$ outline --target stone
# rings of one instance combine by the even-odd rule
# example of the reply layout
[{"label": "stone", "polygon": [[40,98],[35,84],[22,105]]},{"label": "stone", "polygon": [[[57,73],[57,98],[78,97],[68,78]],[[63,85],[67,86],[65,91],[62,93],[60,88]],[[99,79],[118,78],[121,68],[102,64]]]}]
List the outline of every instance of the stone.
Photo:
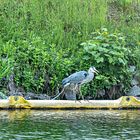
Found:
[{"label": "stone", "polygon": [[69,84],[71,85],[66,86],[64,90],[64,94],[66,99],[69,100],[76,100],[76,95],[79,94],[78,88],[79,87],[74,84]]},{"label": "stone", "polygon": [[67,91],[65,94],[65,98],[68,100],[76,100],[76,94],[75,93],[71,91]]},{"label": "stone", "polygon": [[25,92],[25,90],[21,87],[17,87],[16,92]]},{"label": "stone", "polygon": [[16,86],[14,82],[14,75],[10,75],[10,77],[8,83],[8,87],[9,91],[14,93],[15,91],[16,93]]},{"label": "stone", "polygon": [[134,77],[139,83],[140,86],[140,72],[138,70],[135,75],[134,76]]},{"label": "stone", "polygon": [[31,92],[27,92],[25,96],[23,97],[27,100],[50,100],[50,96],[49,96],[46,94],[38,94]]},{"label": "stone", "polygon": [[50,96],[49,96],[45,94],[36,94],[35,97],[36,99],[41,100],[50,100]]},{"label": "stone", "polygon": [[134,86],[139,84],[139,83],[136,79],[132,79],[131,81],[131,85]]},{"label": "stone", "polygon": [[133,73],[136,71],[136,66],[130,66],[129,69],[130,72]]},{"label": "stone", "polygon": [[23,96],[24,94],[24,92],[18,92],[10,91],[8,94],[8,96]]},{"label": "stone", "polygon": [[130,90],[127,95],[132,96],[140,96],[140,87],[136,85],[134,86],[133,86]]},{"label": "stone", "polygon": [[102,90],[97,91],[97,96],[102,97],[105,95],[105,90],[104,89]]},{"label": "stone", "polygon": [[30,100],[35,99],[35,93],[29,92],[28,92],[24,95],[24,97],[26,100]]}]

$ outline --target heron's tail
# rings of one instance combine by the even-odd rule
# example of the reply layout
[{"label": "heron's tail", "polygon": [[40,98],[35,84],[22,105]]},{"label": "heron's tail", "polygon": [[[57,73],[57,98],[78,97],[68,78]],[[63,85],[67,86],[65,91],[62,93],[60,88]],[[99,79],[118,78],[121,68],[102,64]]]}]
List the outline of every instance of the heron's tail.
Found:
[{"label": "heron's tail", "polygon": [[50,100],[54,100],[60,96],[64,91],[65,87],[66,87],[71,83],[68,83],[64,85],[62,91],[59,93],[53,98]]},{"label": "heron's tail", "polygon": [[60,93],[59,93],[53,98],[50,100],[54,100],[57,99],[64,91],[64,87]]}]

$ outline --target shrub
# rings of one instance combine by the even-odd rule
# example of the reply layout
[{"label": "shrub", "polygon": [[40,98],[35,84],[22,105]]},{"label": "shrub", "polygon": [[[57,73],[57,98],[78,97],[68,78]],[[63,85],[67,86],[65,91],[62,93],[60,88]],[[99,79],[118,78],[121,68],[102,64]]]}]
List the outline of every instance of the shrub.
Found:
[{"label": "shrub", "polygon": [[126,45],[126,40],[125,36],[121,33],[109,33],[106,28],[102,28],[102,29],[92,33],[91,35],[91,39],[81,44],[82,45],[84,50],[83,59],[85,64],[88,63],[90,63],[90,65],[94,65],[100,72],[100,74],[96,76],[96,79],[91,85],[93,89],[93,91],[96,91],[100,89],[105,89],[105,88],[109,89],[110,88],[114,85],[118,85],[119,84],[124,85],[124,87],[123,91],[125,92],[129,87],[130,79],[131,75],[128,69],[129,56],[131,56],[131,53],[129,48],[125,47]]},{"label": "shrub", "polygon": [[[94,65],[99,69],[101,74],[96,77],[101,80],[96,80],[91,84],[87,84],[83,89],[86,95],[87,91],[96,93],[96,89],[101,89],[105,87],[109,87],[117,82],[118,84],[121,79],[114,69],[115,77],[112,70],[117,65],[120,75],[127,76],[125,84],[127,89],[129,81],[127,81],[128,76],[127,73],[127,65],[135,62],[132,61],[138,61],[139,55],[137,52],[137,59],[134,55],[130,57],[128,48],[132,47],[131,52],[133,49],[132,44],[133,39],[126,40],[123,35],[116,33],[111,34],[106,31],[98,31],[92,34],[91,41],[87,41],[86,44],[90,43],[94,46],[96,45],[92,52],[96,51],[98,55],[91,54],[88,48],[77,45],[88,39],[88,35],[94,30],[103,26],[104,26],[113,31],[118,30],[129,35],[137,34],[137,38],[135,38],[138,42],[139,36],[139,2],[131,2],[124,0],[122,2],[111,0],[107,1],[97,0],[86,1],[76,0],[72,1],[66,0],[57,0],[45,1],[41,0],[28,1],[6,0],[0,2],[0,32],[1,30],[0,39],[0,78],[8,80],[6,81],[5,88],[8,81],[9,75],[14,74],[15,81],[17,86],[22,86],[27,91],[31,91],[39,93],[44,92],[54,94],[58,87],[60,90],[60,83],[63,78],[76,71],[89,69],[89,65]],[[107,16],[114,15],[115,19],[119,16],[119,20],[108,20]],[[109,50],[109,56],[104,55],[105,49]],[[0,80],[0,90],[4,87],[1,84],[4,80]],[[118,52],[120,54],[111,54],[111,51]],[[121,50],[122,53],[126,52],[126,56],[122,57]],[[119,45],[117,39],[122,41]],[[123,37],[123,39],[119,39],[119,37]],[[109,68],[105,64],[109,64]],[[116,39],[112,36],[117,36]],[[120,59],[117,61],[117,56]],[[126,48],[122,46],[129,46]],[[122,71],[125,70],[126,74]],[[108,47],[104,46],[108,44]],[[115,44],[118,47],[114,47]],[[113,83],[110,83],[112,79]],[[93,42],[97,41],[97,43]]]},{"label": "shrub", "polygon": [[4,78],[9,77],[9,76],[11,73],[13,69],[14,59],[15,49],[12,45],[10,41],[6,43],[2,43],[2,42],[1,40],[0,47],[1,45],[0,50],[0,59],[1,57],[0,62],[0,79]]},{"label": "shrub", "polygon": [[57,49],[57,46],[54,44],[48,44],[38,36],[34,34],[32,34],[28,39],[24,40],[17,40],[16,43],[12,43],[15,48],[14,62],[14,67],[13,72],[15,80],[16,85],[22,87],[27,91],[32,91],[36,93],[46,92],[49,93],[54,93],[56,90],[62,79],[68,70],[72,63],[71,59],[65,58],[63,56],[63,52],[61,49]]}]

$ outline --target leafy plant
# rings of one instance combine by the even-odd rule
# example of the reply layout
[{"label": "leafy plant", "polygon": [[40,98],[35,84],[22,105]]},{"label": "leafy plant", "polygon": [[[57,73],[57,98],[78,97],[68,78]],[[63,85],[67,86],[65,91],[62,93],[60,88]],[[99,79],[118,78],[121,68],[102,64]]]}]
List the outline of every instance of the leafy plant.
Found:
[{"label": "leafy plant", "polygon": [[6,44],[2,44],[0,48],[0,79],[5,78],[7,77],[7,79],[9,75],[12,73],[14,65],[14,59],[15,49],[12,45],[11,42],[7,42]]},{"label": "leafy plant", "polygon": [[[139,0],[137,2],[130,0],[124,0],[120,1],[116,0],[110,0],[106,1],[100,0],[92,0],[88,1],[76,0],[72,1],[68,0],[36,0],[32,1],[14,0],[0,0],[0,57],[0,83],[6,78],[7,82],[9,75],[14,74],[14,81],[18,87],[22,87],[27,91],[31,91],[38,93],[44,92],[53,95],[59,88],[61,91],[61,82],[63,78],[76,71],[89,69],[89,65],[95,65],[100,70],[100,74],[97,76],[95,81],[83,88],[85,95],[90,93],[95,94],[97,89],[108,87],[108,88],[113,84],[119,83],[120,81],[127,85],[125,88],[129,87],[127,79],[129,77],[127,74],[127,65],[132,63],[139,64],[137,52],[137,59],[135,53],[135,42],[139,42]],[[90,40],[89,39],[89,34],[102,26],[107,27],[113,34],[109,33],[105,28],[104,31],[97,31],[92,34]],[[120,16],[119,20],[108,20],[108,16],[114,15],[116,17]],[[90,45],[80,46],[79,43],[89,40],[85,43]],[[121,10],[115,14],[115,8]],[[128,35],[136,36],[135,40]],[[123,32],[123,34],[119,34],[115,31]],[[3,90],[3,85],[1,85],[0,90]],[[131,50],[133,56],[129,55]],[[117,66],[118,72],[115,70]],[[125,81],[123,77],[127,77]],[[125,51],[126,56],[123,56]],[[122,82],[120,77],[122,77]]]},{"label": "leafy plant", "polygon": [[130,49],[125,47],[126,43],[126,41],[125,36],[121,33],[109,33],[106,28],[102,28],[102,29],[92,33],[91,35],[91,39],[81,44],[83,47],[84,51],[84,55],[83,59],[85,60],[85,63],[90,63],[90,64],[95,66],[100,72],[100,74],[96,76],[96,79],[94,83],[96,90],[101,89],[107,88],[108,89],[112,87],[114,85],[120,84],[124,84],[125,85],[125,89],[123,89],[124,91],[128,89],[129,88],[130,76],[131,76],[129,71],[128,70],[128,65],[129,57],[131,54]]}]

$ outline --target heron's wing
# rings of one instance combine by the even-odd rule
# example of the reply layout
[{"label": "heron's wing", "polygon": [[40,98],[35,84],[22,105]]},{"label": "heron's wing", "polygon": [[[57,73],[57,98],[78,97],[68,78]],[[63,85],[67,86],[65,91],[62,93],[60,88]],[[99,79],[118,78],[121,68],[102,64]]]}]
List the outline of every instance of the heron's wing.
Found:
[{"label": "heron's wing", "polygon": [[77,84],[81,83],[87,76],[89,74],[85,71],[81,71],[77,72],[62,80],[62,85],[64,85],[68,83],[72,83]]}]

